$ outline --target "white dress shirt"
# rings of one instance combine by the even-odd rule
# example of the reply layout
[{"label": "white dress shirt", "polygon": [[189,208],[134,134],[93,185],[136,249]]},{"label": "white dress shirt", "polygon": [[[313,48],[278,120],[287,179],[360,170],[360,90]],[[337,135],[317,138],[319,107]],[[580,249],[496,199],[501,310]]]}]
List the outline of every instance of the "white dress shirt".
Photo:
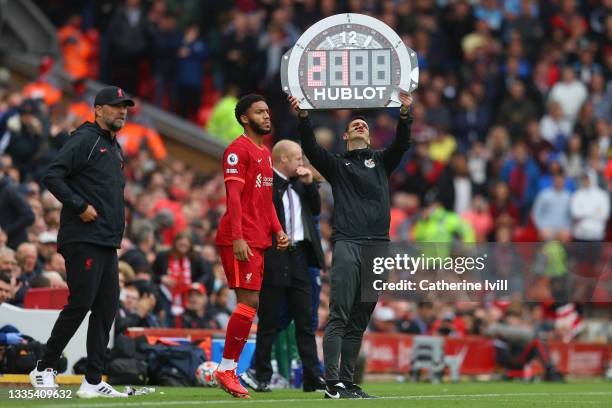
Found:
[{"label": "white dress shirt", "polygon": [[[288,236],[291,244],[297,242],[304,240],[304,227],[302,219],[302,207],[299,195],[295,192],[290,183],[283,194],[282,199],[284,209],[285,223],[285,232]],[[294,230],[292,235],[291,226],[291,217],[288,193],[292,195],[293,209],[293,224]],[[276,169],[274,168],[276,174],[283,179],[288,181],[288,178]]]}]

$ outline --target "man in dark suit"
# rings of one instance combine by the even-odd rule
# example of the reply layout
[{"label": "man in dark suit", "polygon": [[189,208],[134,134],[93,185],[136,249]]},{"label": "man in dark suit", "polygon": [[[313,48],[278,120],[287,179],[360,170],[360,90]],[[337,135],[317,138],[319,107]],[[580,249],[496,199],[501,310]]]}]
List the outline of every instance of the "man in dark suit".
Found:
[{"label": "man in dark suit", "polygon": [[293,141],[281,140],[273,147],[272,154],[274,160],[273,201],[281,224],[289,237],[289,246],[286,252],[276,251],[274,241],[271,248],[266,251],[264,261],[264,275],[258,313],[258,327],[255,353],[251,368],[240,377],[255,391],[270,391],[269,384],[272,374],[271,351],[278,329],[278,322],[282,312],[281,308],[282,300],[286,297],[290,315],[295,321],[297,346],[303,366],[303,388],[306,392],[320,390],[324,390],[325,386],[321,373],[312,324],[311,274],[309,270],[310,266],[321,268],[324,264],[322,247],[315,225],[313,217],[320,213],[321,205],[319,193],[311,171],[304,166],[301,147]]}]

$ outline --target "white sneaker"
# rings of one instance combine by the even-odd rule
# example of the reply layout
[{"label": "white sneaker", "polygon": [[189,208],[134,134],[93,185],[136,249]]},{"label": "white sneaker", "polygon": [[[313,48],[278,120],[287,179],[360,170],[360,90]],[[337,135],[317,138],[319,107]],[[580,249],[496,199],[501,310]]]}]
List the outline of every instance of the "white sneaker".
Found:
[{"label": "white sneaker", "polygon": [[50,368],[41,371],[40,372],[36,366],[29,374],[30,381],[33,387],[38,388],[50,389],[59,388],[55,381],[55,378],[58,372]]},{"label": "white sneaker", "polygon": [[88,383],[85,378],[76,394],[79,398],[93,398],[102,397],[113,398],[118,397],[120,398],[129,396],[127,394],[116,391],[112,386],[102,380],[99,384],[93,385]]}]

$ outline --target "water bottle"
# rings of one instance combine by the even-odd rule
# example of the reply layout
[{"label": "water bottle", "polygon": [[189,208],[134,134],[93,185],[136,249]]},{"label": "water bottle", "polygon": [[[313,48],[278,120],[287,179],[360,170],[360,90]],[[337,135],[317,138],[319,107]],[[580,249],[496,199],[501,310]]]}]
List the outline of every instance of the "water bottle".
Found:
[{"label": "water bottle", "polygon": [[291,384],[293,388],[301,388],[302,386],[302,363],[295,359],[291,359]]}]

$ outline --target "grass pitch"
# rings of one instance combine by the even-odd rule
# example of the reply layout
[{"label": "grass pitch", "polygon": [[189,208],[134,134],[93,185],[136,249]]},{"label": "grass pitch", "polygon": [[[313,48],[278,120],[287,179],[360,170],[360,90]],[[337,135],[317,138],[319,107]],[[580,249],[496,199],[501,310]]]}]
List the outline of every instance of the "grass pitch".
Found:
[{"label": "grass pitch", "polygon": [[304,393],[298,390],[277,390],[270,393],[251,393],[252,398],[248,400],[233,398],[218,388],[179,388],[157,387],[154,394],[145,396],[136,396],[125,399],[95,399],[85,400],[77,398],[74,393],[78,387],[61,388],[74,390],[71,399],[10,399],[10,390],[20,390],[31,389],[24,386],[0,388],[0,407],[5,408],[21,407],[52,408],[136,408],[227,407],[276,407],[307,408],[344,407],[359,408],[382,407],[386,408],[405,407],[467,407],[471,408],[486,407],[612,407],[612,383],[595,380],[590,381],[575,381],[564,384],[537,383],[533,384],[517,383],[469,383],[436,385],[426,384],[403,384],[389,383],[367,384],[363,386],[364,390],[382,398],[374,400],[335,400],[323,399],[323,393]]}]

